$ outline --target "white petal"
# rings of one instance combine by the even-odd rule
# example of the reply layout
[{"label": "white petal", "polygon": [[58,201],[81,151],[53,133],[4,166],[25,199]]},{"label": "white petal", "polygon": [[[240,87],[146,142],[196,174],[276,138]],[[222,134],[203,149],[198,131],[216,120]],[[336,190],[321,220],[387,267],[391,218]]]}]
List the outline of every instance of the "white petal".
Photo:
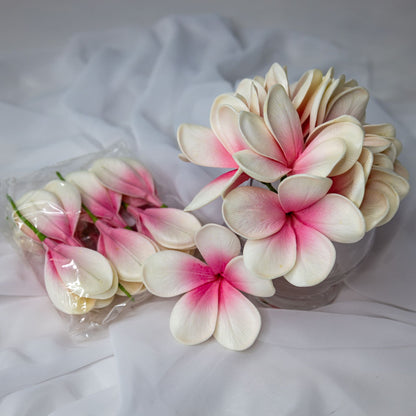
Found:
[{"label": "white petal", "polygon": [[312,142],[296,160],[293,167],[293,173],[304,173],[324,177],[328,176],[337,164],[345,155],[347,148],[344,141],[340,138],[335,138],[321,142]]},{"label": "white petal", "polygon": [[179,250],[191,248],[195,246],[195,233],[201,228],[201,224],[193,214],[174,208],[150,208],[144,210],[140,215],[140,219],[143,226],[148,230],[155,241],[165,247]]},{"label": "white petal", "polygon": [[363,127],[366,134],[370,134],[387,137],[392,138],[396,136],[396,132],[394,126],[388,123],[385,123],[381,124],[374,124],[364,125]]},{"label": "white petal", "polygon": [[221,142],[230,154],[243,149],[247,147],[241,135],[239,128],[238,115],[240,111],[247,111],[248,109],[242,100],[234,96],[227,94],[225,94],[218,97],[214,102],[211,111],[211,126],[216,136]]},{"label": "white petal", "polygon": [[386,168],[384,169],[394,170],[394,164],[392,160],[389,157],[382,153],[376,153],[375,155],[374,153],[373,165],[377,167]]},{"label": "white petal", "polygon": [[340,175],[332,177],[333,183],[329,192],[341,194],[349,199],[358,207],[361,205],[364,196],[365,190],[366,180],[363,166],[357,161],[352,168],[346,172]]},{"label": "white petal", "polygon": [[307,148],[314,143],[325,142],[337,138],[342,139],[346,146],[346,151],[344,156],[332,171],[330,176],[334,176],[343,173],[352,167],[359,157],[362,150],[364,135],[362,128],[352,117],[344,116],[328,122],[319,126],[313,131],[311,133],[307,141]]},{"label": "white petal", "polygon": [[232,170],[221,175],[209,183],[201,189],[189,204],[185,207],[185,211],[192,211],[200,208],[206,205],[222,195],[242,176],[243,171],[239,168],[238,170]]},{"label": "white petal", "polygon": [[55,180],[48,183],[44,188],[46,190],[56,195],[58,198],[66,214],[72,235],[73,235],[77,226],[79,217],[81,210],[81,196],[78,190],[75,186],[68,182],[59,180]]},{"label": "white petal", "polygon": [[230,192],[224,199],[223,204],[223,217],[228,226],[239,235],[249,239],[255,239],[264,238],[273,234],[280,230],[286,220],[286,217],[280,206],[279,200],[277,194],[261,188],[247,187],[240,187]]},{"label": "white petal", "polygon": [[246,112],[241,112],[239,116],[240,129],[246,141],[252,150],[261,155],[275,160],[285,164],[286,162],[284,155],[278,143],[266,126],[264,119],[252,113]]},{"label": "white petal", "polygon": [[341,195],[337,194],[328,194],[311,206],[301,211],[296,212],[296,217],[304,224],[315,229],[329,238],[330,240],[342,243],[352,243],[360,240],[365,235],[365,224],[364,219],[360,211],[353,202]]},{"label": "white petal", "polygon": [[217,322],[214,334],[214,336],[219,343],[228,349],[240,351],[249,348],[255,341],[259,333],[261,326],[261,318],[259,312],[251,302],[232,286],[225,281],[223,281],[220,288],[220,298]]},{"label": "white petal", "polygon": [[303,150],[303,134],[299,117],[290,99],[284,89],[281,85],[275,85],[269,92],[265,105],[264,116],[266,124],[277,140],[289,164],[291,164]]},{"label": "white petal", "polygon": [[403,177],[399,175],[393,171],[388,169],[377,167],[373,167],[371,174],[369,179],[376,180],[389,184],[393,187],[400,197],[402,199],[406,196],[410,189],[409,182]]},{"label": "white petal", "polygon": [[398,194],[392,186],[383,182],[375,180],[371,180],[368,185],[368,188],[377,190],[383,193],[387,199],[389,204],[389,210],[387,214],[377,223],[377,226],[381,226],[389,222],[394,216],[397,212],[400,204],[400,198]]},{"label": "white petal", "polygon": [[244,247],[244,261],[248,268],[261,277],[271,279],[285,274],[291,270],[295,263],[296,259],[296,241],[295,234],[289,222],[287,222],[281,230],[269,237],[259,240],[248,240]]},{"label": "white petal", "polygon": [[272,183],[279,179],[290,171],[290,168],[274,160],[258,154],[250,150],[244,150],[234,153],[233,157],[241,169],[249,176],[260,182]]},{"label": "white petal", "polygon": [[390,147],[391,143],[389,139],[376,135],[374,135],[366,133],[364,139],[363,145],[365,146],[374,153],[382,152]]},{"label": "white petal", "polygon": [[311,101],[311,106],[309,114],[309,133],[318,125],[318,115],[320,111],[323,112],[327,107],[327,103],[324,99],[325,93],[329,87],[332,81],[332,73],[328,72],[323,79],[321,84],[315,93]]},{"label": "white petal", "polygon": [[348,89],[337,96],[330,102],[327,113],[326,120],[331,120],[343,115],[347,114],[353,116],[359,120],[363,121],[365,117],[365,113],[366,109],[369,99],[369,93],[365,88],[361,87],[353,87],[355,88]]},{"label": "white petal", "polygon": [[390,209],[390,205],[388,199],[385,194],[381,191],[375,188],[373,190],[371,187],[366,190],[364,198],[360,208],[366,223],[366,231],[369,231],[377,226],[388,214]]},{"label": "white petal", "polygon": [[118,278],[117,271],[114,266],[110,263],[112,267],[113,271],[113,281],[111,287],[106,291],[95,295],[93,299],[100,300],[105,300],[109,298],[114,296],[117,293],[119,280]]},{"label": "white petal", "polygon": [[182,124],[179,128],[177,133],[178,143],[181,150],[192,163],[203,166],[226,168],[235,168],[236,164],[230,154],[215,135],[211,129],[201,126],[190,124]]},{"label": "white petal", "polygon": [[145,260],[157,251],[154,244],[150,239],[135,231],[124,229],[110,227],[100,221],[96,221],[96,225],[100,232],[100,236],[98,242],[97,250],[108,258],[115,267],[119,276],[123,280],[133,282],[142,282],[142,277],[141,268]]},{"label": "white petal", "polygon": [[173,335],[179,342],[188,345],[192,345],[200,343],[211,337],[214,332],[217,320],[218,309],[219,285],[218,280],[196,288],[181,297],[181,298],[175,305],[172,311],[170,319],[170,328]]},{"label": "white petal", "polygon": [[326,195],[332,184],[332,180],[328,178],[324,178],[302,174],[289,176],[280,183],[278,190],[279,198],[282,208],[286,213],[301,210],[313,204]]},{"label": "white petal", "polygon": [[316,124],[317,117],[322,99],[325,92],[332,79],[333,75],[333,68],[330,68],[325,76],[321,80],[320,84],[316,87],[306,104],[304,111],[302,112],[302,116],[300,120],[303,125],[309,118],[309,124],[307,133],[315,128]]},{"label": "white petal", "polygon": [[121,201],[121,195],[113,191],[107,189],[93,172],[87,171],[77,171],[71,173],[66,176],[67,181],[74,184],[78,189],[81,195],[82,201],[92,212],[95,216],[111,220],[119,212]]},{"label": "white petal", "polygon": [[336,255],[335,248],[329,239],[319,232],[302,224],[298,221],[294,221],[297,243],[297,256],[295,266],[285,276],[286,280],[295,286],[304,287],[316,285],[325,279],[329,274],[334,266]]},{"label": "white petal", "polygon": [[266,89],[269,91],[274,85],[279,84],[283,87],[287,94],[289,95],[289,88],[287,76],[286,67],[281,67],[278,63],[274,63],[271,67],[267,73],[265,77],[265,81]]},{"label": "white petal", "polygon": [[110,305],[113,301],[114,300],[114,296],[111,296],[111,297],[104,299],[97,299],[94,306],[94,309],[101,309],[105,308]]},{"label": "white petal", "polygon": [[57,273],[52,263],[46,260],[45,263],[44,275],[45,287],[49,297],[55,307],[59,310],[67,314],[73,314],[78,315],[87,313],[95,306],[95,299],[91,299],[77,296],[77,295],[69,291],[66,286]]},{"label": "white petal", "polygon": [[143,276],[143,280],[148,290],[155,295],[163,297],[173,297],[215,280],[215,277],[210,267],[201,261],[190,255],[179,251],[168,250],[157,253],[147,259],[143,266],[142,272]]},{"label": "white petal", "polygon": [[304,110],[306,104],[313,93],[322,81],[322,72],[316,69],[312,69],[304,73],[297,83],[291,95],[293,104],[296,109],[297,109],[299,114],[302,114]]},{"label": "white petal", "polygon": [[104,256],[97,252],[83,247],[68,246],[63,244],[59,244],[50,251],[59,275],[68,289],[79,296],[94,298],[107,291],[113,286],[114,280],[114,271],[110,263]]},{"label": "white petal", "polygon": [[275,289],[271,281],[261,278],[246,267],[243,256],[237,256],[228,263],[223,275],[226,280],[234,287],[239,290],[254,296],[267,297],[271,296],[275,293]]},{"label": "white petal", "polygon": [[195,242],[198,249],[205,261],[211,268],[214,274],[222,273],[229,261],[240,254],[241,248],[241,244],[239,238],[231,231],[227,228],[216,224],[207,224],[198,231],[195,237]]},{"label": "white petal", "polygon": [[364,147],[363,148],[361,154],[358,160],[358,161],[362,166],[364,171],[365,181],[366,183],[370,174],[373,164],[373,158],[374,160],[373,154],[371,151]]}]

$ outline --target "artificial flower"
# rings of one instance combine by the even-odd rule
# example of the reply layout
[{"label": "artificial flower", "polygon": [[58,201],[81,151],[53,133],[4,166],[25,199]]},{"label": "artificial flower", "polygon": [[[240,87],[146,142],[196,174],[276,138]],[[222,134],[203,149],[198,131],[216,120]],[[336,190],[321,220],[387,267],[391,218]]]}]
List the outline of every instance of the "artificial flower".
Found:
[{"label": "artificial flower", "polygon": [[[81,209],[81,201],[80,196],[76,188],[70,184],[59,184],[52,182],[47,185],[46,189],[41,189],[29,192],[22,196],[16,203],[16,207],[22,215],[36,227],[36,229],[50,238],[56,240],[69,244],[76,245],[80,244],[74,237],[75,228],[76,228]],[[38,238],[35,232],[25,224],[15,210],[13,216],[15,224],[27,235],[33,240],[38,241]]]},{"label": "artificial flower", "polygon": [[122,199],[122,195],[103,186],[94,173],[85,170],[83,171],[77,171],[66,175],[65,180],[71,183],[77,187],[80,193],[83,205],[95,216],[104,219],[111,224],[117,227],[124,227],[127,225],[123,218],[119,214]]},{"label": "artificial flower", "polygon": [[356,242],[362,238],[365,232],[364,218],[353,202],[341,195],[328,193],[332,183],[331,179],[301,174],[288,177],[281,182],[276,193],[262,188],[252,187],[240,187],[230,192],[223,201],[223,217],[229,227],[238,234],[247,239],[243,252],[245,265],[255,273],[264,278],[272,278],[283,276],[294,286],[311,286],[317,284],[326,278],[334,265],[336,255],[334,246],[331,241],[346,243]]},{"label": "artificial flower", "polygon": [[257,337],[261,326],[261,318],[257,309],[240,291],[261,297],[272,296],[275,289],[270,281],[259,278],[245,267],[242,256],[240,256],[241,245],[236,235],[226,228],[215,224],[209,224],[202,227],[195,236],[196,245],[206,263],[188,254],[170,250],[158,252],[147,260],[143,267],[143,276],[146,287],[153,294],[163,297],[171,297],[184,294],[173,308],[170,320],[170,329],[175,338],[182,343],[190,345],[201,343],[213,335],[220,344],[232,350],[243,350],[251,346]]},{"label": "artificial flower", "polygon": [[89,170],[94,173],[100,182],[107,188],[118,193],[123,195],[128,198],[128,203],[132,203],[132,199],[136,199],[136,205],[150,205],[155,207],[159,207],[163,204],[158,197],[156,191],[152,176],[138,161],[127,158],[103,158],[95,161]]},{"label": "artificial flower", "polygon": [[100,299],[105,299],[114,295],[117,290],[118,278],[117,274],[112,264],[101,254],[96,251],[82,247],[71,246],[63,244],[58,244],[46,238],[43,242],[46,250],[45,272],[51,273],[56,278],[60,278],[68,290],[81,297]]},{"label": "artificial flower", "polygon": [[264,78],[256,77],[252,80],[244,79],[238,86],[235,94],[222,94],[213,103],[210,119],[211,129],[191,124],[182,124],[178,130],[178,143],[181,150],[183,159],[202,166],[218,167],[231,169],[201,189],[185,209],[191,211],[199,208],[221,195],[224,196],[230,191],[244,182],[250,177],[262,182],[273,182],[288,174],[306,173],[321,176],[333,176],[343,174],[353,166],[360,154],[363,141],[363,133],[360,122],[364,119],[365,111],[368,100],[368,93],[364,88],[358,87],[354,81],[346,82],[344,76],[334,80],[332,68],[324,77],[319,70],[308,71],[293,87],[289,86],[286,69],[274,63]]},{"label": "artificial flower", "polygon": [[360,124],[352,116],[341,116],[318,126],[304,141],[300,119],[290,99],[282,86],[278,84],[269,91],[264,106],[264,118],[249,112],[242,111],[239,115],[239,124],[242,135],[250,148],[235,153],[234,158],[244,172],[253,178],[261,182],[271,183],[286,175],[303,173],[325,177],[339,175],[351,168],[360,155],[363,142],[364,134]]},{"label": "artificial flower", "polygon": [[143,209],[129,205],[126,210],[135,218],[137,230],[152,239],[162,247],[172,249],[185,250],[195,247],[194,240],[195,233],[202,227],[199,221],[194,215],[175,208],[149,208]]},{"label": "artificial flower", "polygon": [[142,273],[141,271],[142,265],[146,258],[158,251],[156,244],[151,240],[142,234],[135,231],[122,228],[115,228],[108,225],[103,221],[96,221],[95,224],[100,233],[97,246],[97,251],[110,260],[117,272],[119,279],[125,282],[134,282],[138,283],[142,281]]}]

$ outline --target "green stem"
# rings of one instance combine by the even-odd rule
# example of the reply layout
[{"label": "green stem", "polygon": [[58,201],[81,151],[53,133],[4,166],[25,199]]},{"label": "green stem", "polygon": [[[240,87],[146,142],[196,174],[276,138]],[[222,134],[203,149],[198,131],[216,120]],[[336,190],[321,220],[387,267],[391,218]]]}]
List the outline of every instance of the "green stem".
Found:
[{"label": "green stem", "polygon": [[133,300],[134,302],[134,298],[132,296],[127,290],[120,282],[118,285],[118,286],[120,290],[124,293],[125,293],[128,298]]},{"label": "green stem", "polygon": [[271,191],[275,193],[277,193],[277,190],[270,184],[272,183],[260,182],[263,184]]},{"label": "green stem", "polygon": [[56,174],[61,181],[66,181],[65,179],[59,171],[56,171]]},{"label": "green stem", "polygon": [[9,194],[8,196],[7,194],[7,198],[18,217],[22,220],[24,224],[32,230],[42,243],[47,237],[47,236],[42,233],[28,220],[27,220],[19,210],[16,205],[14,201]]}]

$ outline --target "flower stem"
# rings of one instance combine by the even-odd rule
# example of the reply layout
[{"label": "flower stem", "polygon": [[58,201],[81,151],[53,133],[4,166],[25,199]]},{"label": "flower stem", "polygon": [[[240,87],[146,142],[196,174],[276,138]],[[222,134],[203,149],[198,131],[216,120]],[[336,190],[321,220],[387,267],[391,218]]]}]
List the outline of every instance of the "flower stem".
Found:
[{"label": "flower stem", "polygon": [[128,298],[133,300],[134,302],[134,298],[132,296],[127,290],[120,282],[118,285],[118,286],[120,290],[124,293],[125,293]]},{"label": "flower stem", "polygon": [[264,185],[268,187],[267,188],[271,191],[275,193],[277,193],[277,190],[270,184],[272,183],[260,182]]},{"label": "flower stem", "polygon": [[27,220],[19,210],[16,205],[14,201],[9,194],[8,196],[7,194],[7,198],[16,214],[23,222],[26,226],[32,230],[42,243],[47,237],[47,236],[41,232],[28,220]]}]

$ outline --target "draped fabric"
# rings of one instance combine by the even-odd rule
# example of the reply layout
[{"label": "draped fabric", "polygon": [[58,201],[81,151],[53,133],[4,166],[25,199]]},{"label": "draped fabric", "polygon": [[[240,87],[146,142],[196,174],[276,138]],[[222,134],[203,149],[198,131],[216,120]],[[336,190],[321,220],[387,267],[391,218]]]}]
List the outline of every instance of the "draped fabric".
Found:
[{"label": "draped fabric", "polygon": [[[212,340],[193,347],[179,345],[169,333],[169,317],[174,301],[154,299],[139,306],[112,323],[100,336],[80,343],[70,338],[66,323],[50,303],[41,282],[10,240],[10,232],[3,220],[0,245],[0,415],[13,415],[235,415],[412,415],[416,414],[414,387],[416,376],[416,317],[415,194],[411,191],[392,222],[377,230],[375,246],[363,264],[351,275],[335,303],[315,311],[293,311],[261,308],[263,326],[257,343],[249,350],[237,353],[226,350]],[[290,80],[296,80],[306,69],[334,67],[337,75],[344,73],[366,87],[377,69],[326,41],[296,34],[262,29],[244,29],[214,15],[167,17],[150,29],[125,30],[78,35],[60,52],[17,56],[0,56],[0,128],[1,152],[0,177],[22,176],[59,162],[102,150],[121,140],[133,147],[136,156],[154,175],[162,200],[169,205],[181,207],[187,204],[200,188],[218,175],[218,170],[185,163],[178,158],[176,130],[181,122],[208,125],[211,102],[218,94],[232,91],[242,78],[263,75],[274,61],[287,66]],[[399,158],[414,177],[415,138],[408,124],[399,124],[393,108],[388,115],[372,95],[367,116],[368,123],[394,122],[405,150]],[[202,222],[222,222],[219,200],[196,212]],[[416,111],[415,103],[409,102],[409,113]]]}]

